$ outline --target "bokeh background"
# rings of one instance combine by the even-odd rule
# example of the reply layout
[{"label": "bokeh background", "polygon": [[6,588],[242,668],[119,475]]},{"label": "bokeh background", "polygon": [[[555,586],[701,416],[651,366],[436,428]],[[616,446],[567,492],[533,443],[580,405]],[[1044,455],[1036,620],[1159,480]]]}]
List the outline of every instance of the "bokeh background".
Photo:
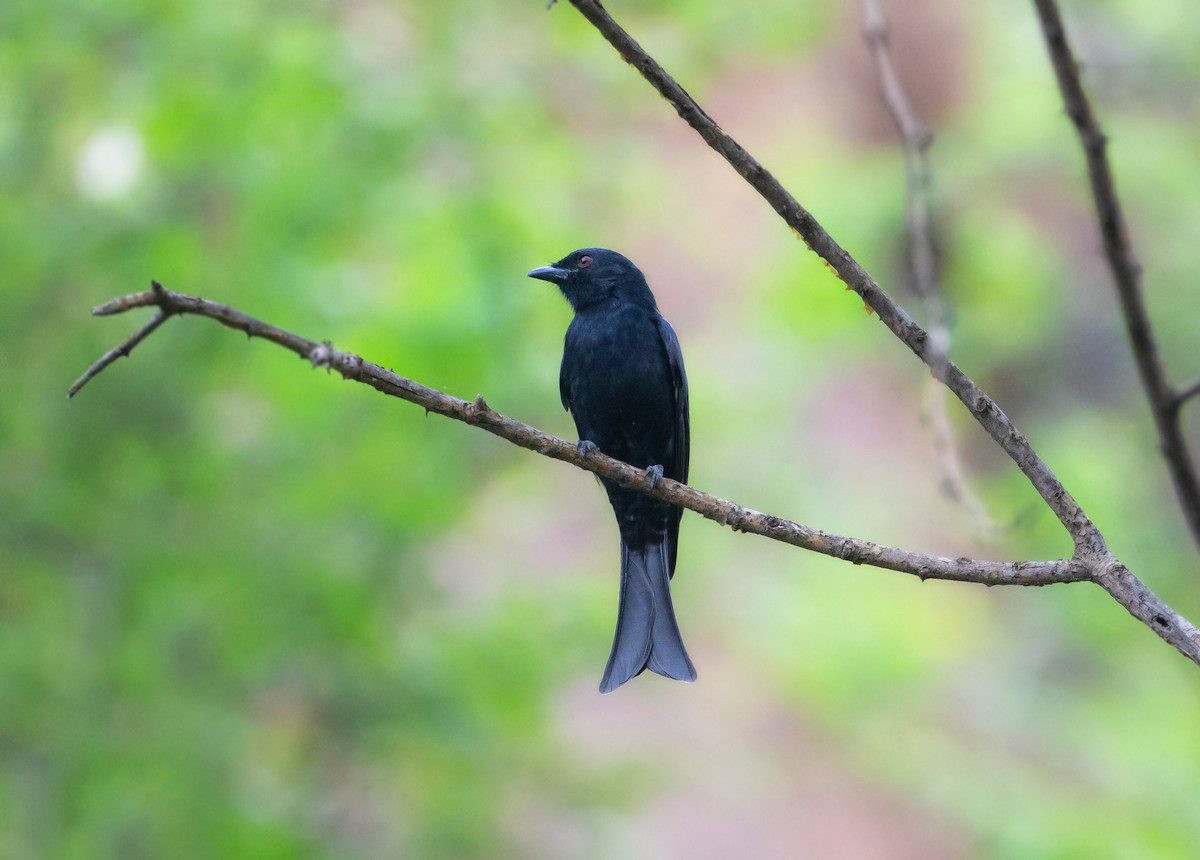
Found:
[{"label": "bokeh background", "polygon": [[[206,3],[165,0],[6,0],[0,7],[0,856],[5,858],[318,857],[359,858],[1193,858],[1200,849],[1200,672],[1090,585],[989,590],[849,566],[685,517],[674,599],[701,679],[692,687],[645,675],[609,697],[595,692],[611,639],[617,587],[617,536],[603,495],[589,476],[306,366],[284,351],[195,318],[175,319],[68,403],[67,384],[146,316],[91,319],[90,307],[158,280],[373,359],[406,375],[570,438],[556,383],[567,304],[524,272],[582,245],[611,245],[640,263],[681,337],[691,378],[695,486],[824,529],[942,555],[1056,559],[1072,547],[1023,478],[954,406],[959,451],[997,533],[944,496],[921,405],[927,373],[566,3],[396,0]],[[1187,616],[1200,617],[1200,568],[1169,488],[1098,248],[1080,151],[1062,108],[1029,3],[892,2],[895,57],[920,113],[937,133],[933,162],[955,359],[998,399],[1139,575]],[[905,271],[902,161],[877,95],[855,2],[610,2],[611,12],[919,318]],[[1200,234],[1200,10],[1192,0],[1073,2],[1064,11],[1106,132],[1166,359],[1178,383],[1196,377],[1196,239]]]}]

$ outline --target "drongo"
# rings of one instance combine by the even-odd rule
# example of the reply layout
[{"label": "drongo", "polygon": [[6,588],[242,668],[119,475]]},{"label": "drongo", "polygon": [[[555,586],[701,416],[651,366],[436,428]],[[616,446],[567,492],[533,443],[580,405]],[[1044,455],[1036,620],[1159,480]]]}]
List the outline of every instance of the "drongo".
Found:
[{"label": "drongo", "polygon": [[[532,270],[528,276],[556,284],[575,312],[566,334],[560,376],[562,403],[575,419],[581,455],[594,449],[647,471],[652,482],[664,476],[686,483],[688,475],[690,432],[687,382],[679,342],[673,329],[661,315],[643,273],[622,254],[603,248],[582,248],[551,265]],[[610,692],[647,668],[666,677],[693,682],[697,674],[686,652],[672,606],[670,583],[675,568],[681,508],[601,479],[618,522],[621,541],[621,580],[618,616],[612,650],[600,684],[601,693]]]}]

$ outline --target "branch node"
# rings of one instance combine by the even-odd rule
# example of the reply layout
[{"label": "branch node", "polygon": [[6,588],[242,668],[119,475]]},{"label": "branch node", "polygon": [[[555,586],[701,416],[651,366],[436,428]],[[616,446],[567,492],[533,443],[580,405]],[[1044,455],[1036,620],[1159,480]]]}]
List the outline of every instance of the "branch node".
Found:
[{"label": "branch node", "polygon": [[487,423],[489,419],[493,418],[496,414],[487,403],[482,394],[478,394],[475,399],[467,404],[466,409],[468,418],[472,423],[479,424]]},{"label": "branch node", "polygon": [[333,367],[337,357],[337,352],[333,346],[331,341],[327,340],[315,345],[306,356],[314,368],[323,368],[328,371]]},{"label": "branch node", "polygon": [[1176,414],[1187,401],[1195,397],[1200,394],[1200,380],[1196,380],[1188,385],[1174,392],[1171,402],[1172,409]]},{"label": "branch node", "polygon": [[1094,582],[1101,583],[1105,580],[1115,578],[1127,572],[1127,568],[1118,560],[1115,557],[1109,556],[1101,562],[1093,566],[1093,571],[1091,577]]},{"label": "branch node", "polygon": [[842,538],[838,538],[831,541],[832,555],[837,558],[858,565],[862,564],[862,560],[856,552],[855,547],[852,541]]},{"label": "branch node", "polygon": [[723,525],[727,525],[733,532],[744,532],[745,515],[746,513],[745,509],[733,503],[730,503],[721,510],[721,521]]},{"label": "branch node", "polygon": [[172,300],[171,293],[161,283],[156,280],[151,280],[151,290],[155,303],[165,319],[170,316],[178,314],[180,311]]},{"label": "branch node", "polygon": [[364,362],[362,358],[356,354],[352,353],[340,353],[340,360],[337,366],[344,380],[357,380],[361,379]]}]

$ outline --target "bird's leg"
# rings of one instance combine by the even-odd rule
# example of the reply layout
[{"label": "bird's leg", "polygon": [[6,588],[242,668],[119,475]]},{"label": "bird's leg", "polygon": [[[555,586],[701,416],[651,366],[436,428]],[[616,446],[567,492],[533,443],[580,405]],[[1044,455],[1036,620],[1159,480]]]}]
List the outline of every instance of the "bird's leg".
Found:
[{"label": "bird's leg", "polygon": [[589,440],[580,440],[577,444],[577,450],[581,458],[585,459],[598,449],[597,445]]},{"label": "bird's leg", "polygon": [[657,483],[664,475],[664,470],[663,466],[659,464],[655,464],[646,468],[645,473],[650,483],[650,489],[653,490]]}]

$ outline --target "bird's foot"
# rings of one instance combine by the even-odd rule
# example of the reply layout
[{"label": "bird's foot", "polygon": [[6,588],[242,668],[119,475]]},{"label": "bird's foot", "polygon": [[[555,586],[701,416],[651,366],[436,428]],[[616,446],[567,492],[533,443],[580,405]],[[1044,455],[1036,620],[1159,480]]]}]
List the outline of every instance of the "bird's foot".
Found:
[{"label": "bird's foot", "polygon": [[580,440],[577,444],[577,450],[581,458],[585,459],[598,450],[598,446],[589,440]]},{"label": "bird's foot", "polygon": [[664,475],[664,471],[663,466],[659,464],[655,464],[646,468],[645,473],[649,481],[651,490],[653,490],[657,483]]}]

